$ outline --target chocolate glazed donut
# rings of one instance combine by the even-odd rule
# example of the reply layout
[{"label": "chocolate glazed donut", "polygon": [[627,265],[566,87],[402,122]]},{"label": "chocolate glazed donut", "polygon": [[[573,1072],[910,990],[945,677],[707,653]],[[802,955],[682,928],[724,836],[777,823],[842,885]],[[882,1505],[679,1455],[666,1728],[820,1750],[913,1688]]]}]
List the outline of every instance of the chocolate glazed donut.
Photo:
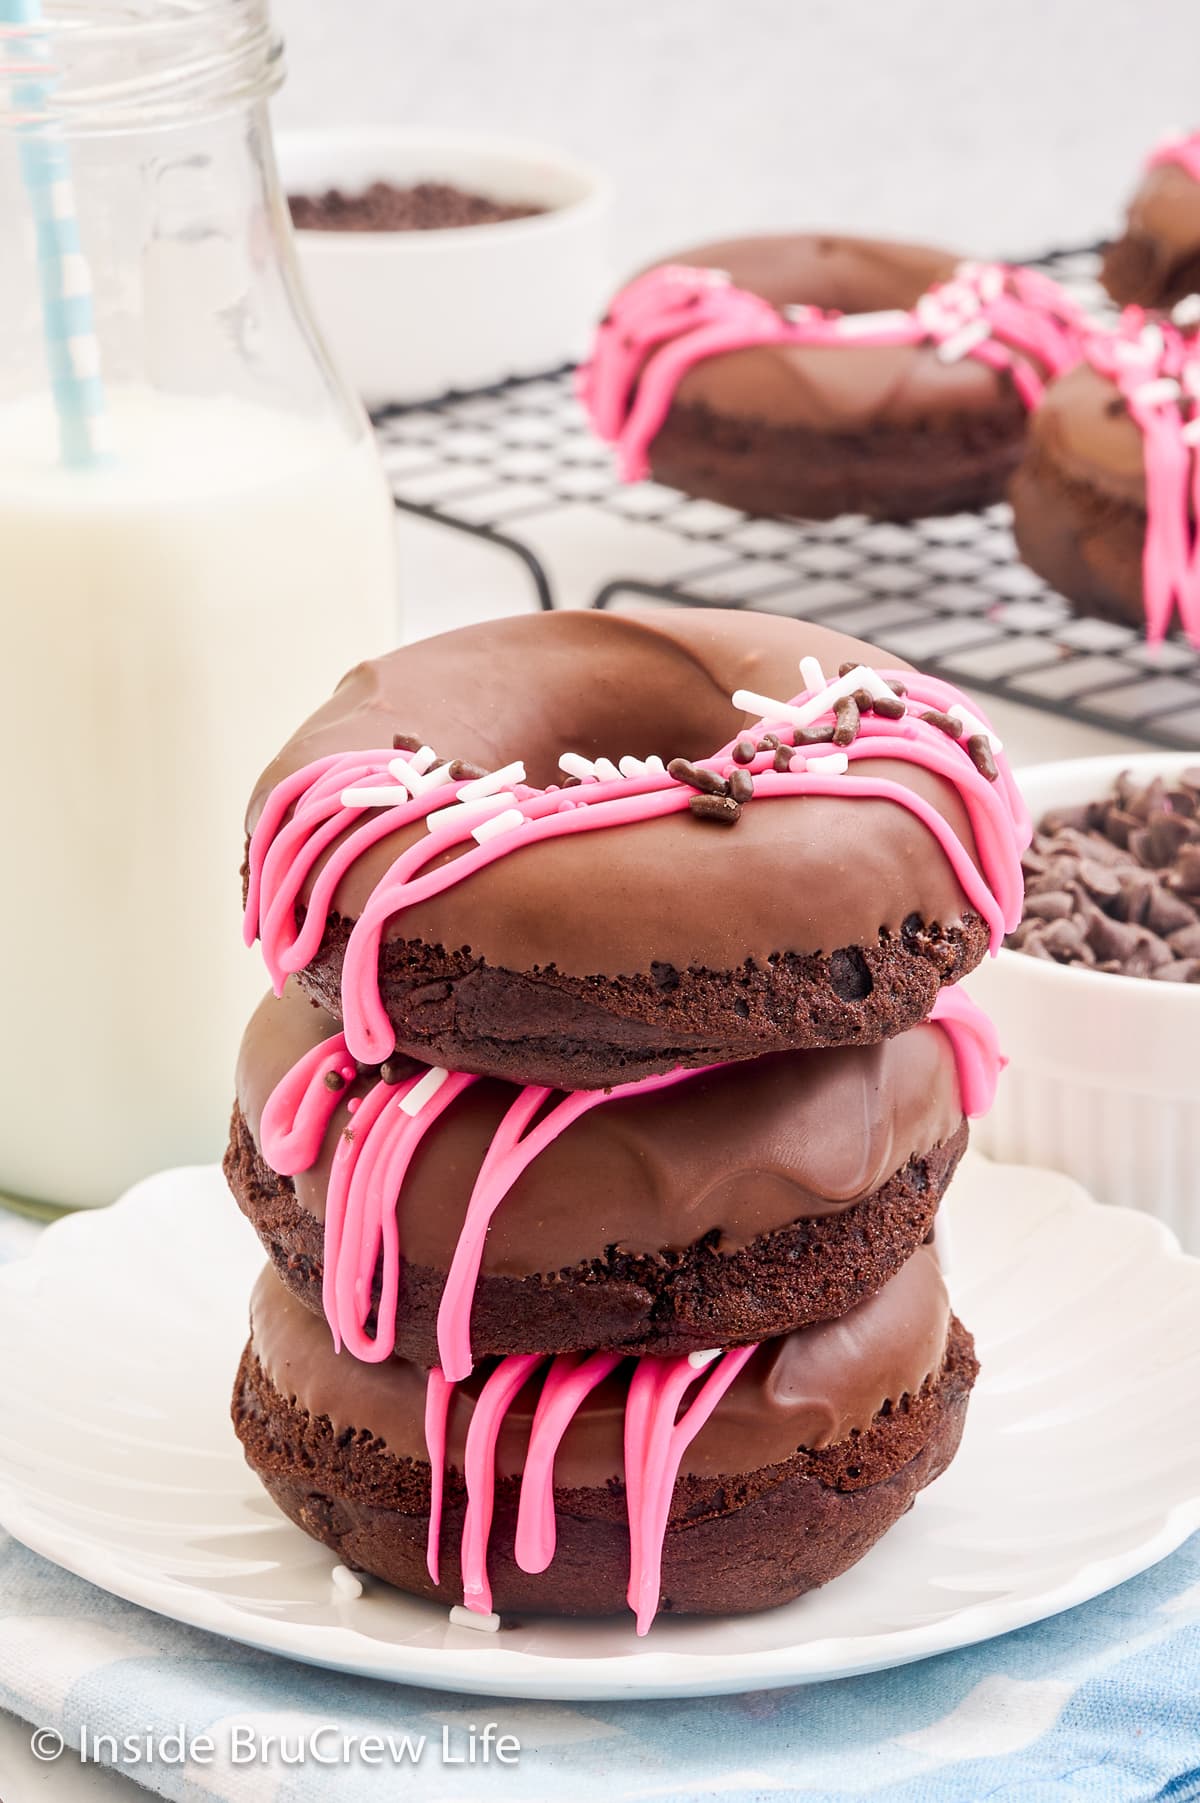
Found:
[{"label": "chocolate glazed donut", "polygon": [[1129,204],[1123,234],[1106,248],[1101,279],[1110,296],[1121,305],[1136,304],[1148,307],[1169,307],[1200,291],[1200,134],[1193,134],[1178,145],[1155,154]]},{"label": "chocolate glazed donut", "polygon": [[[668,1090],[604,1102],[566,1127],[523,1171],[492,1214],[468,1308],[471,1357],[610,1349],[671,1355],[759,1339],[844,1312],[886,1282],[924,1240],[966,1140],[965,1113],[985,1110],[999,1065],[991,1029],[964,998],[955,997],[955,1020],[922,1026],[873,1046],[785,1053],[699,1073]],[[261,1003],[243,1039],[226,1173],[235,1198],[259,1233],[282,1283],[315,1314],[323,1311],[328,1259],[332,1295],[346,1247],[339,1230],[326,1239],[334,1158],[361,1158],[372,1137],[346,1142],[375,1081],[368,1073],[330,1087],[320,1062],[282,1108],[271,1101],[292,1070],[336,1033],[336,1024],[290,984],[283,998]],[[438,1312],[484,1158],[519,1089],[486,1078],[464,1090],[426,1136],[386,1208],[395,1215],[400,1265],[394,1284],[386,1279],[386,1253],[373,1258],[367,1281],[377,1314],[367,1323],[377,1338],[380,1294],[396,1297],[385,1350],[428,1368],[439,1363]],[[327,1116],[304,1159],[275,1157],[292,1175],[276,1175],[271,1159],[296,1119],[327,1095]]]},{"label": "chocolate glazed donut", "polygon": [[[708,1381],[725,1384],[714,1407],[683,1451],[677,1477],[656,1512],[633,1472],[656,1473],[671,1456],[665,1443],[675,1409],[638,1452],[626,1411],[633,1386],[672,1378],[671,1360],[607,1360],[598,1385],[579,1388],[549,1463],[534,1456],[542,1390],[583,1368],[570,1360],[507,1361],[445,1391],[403,1360],[377,1367],[334,1355],[324,1326],[265,1272],[251,1300],[251,1333],[235,1386],[232,1416],[248,1462],[285,1514],[350,1565],[415,1594],[454,1604],[470,1593],[477,1608],[567,1614],[614,1614],[631,1604],[643,1633],[658,1608],[677,1613],[738,1614],[775,1605],[831,1579],[859,1559],[955,1454],[976,1369],[971,1337],[951,1313],[933,1255],[920,1249],[887,1286],[841,1319],[725,1355],[703,1373],[685,1371],[681,1414]],[[476,1532],[468,1525],[469,1431],[506,1366],[518,1366],[515,1388],[493,1414],[496,1452],[472,1487]],[[430,1451],[429,1395],[442,1396],[443,1426]]]},{"label": "chocolate glazed donut", "polygon": [[[720,241],[683,252],[622,290],[602,327],[580,385],[597,431],[618,443],[626,476],[651,473],[658,482],[753,513],[828,519],[844,513],[899,520],[983,507],[999,500],[1020,455],[1033,388],[1073,360],[1078,314],[1066,295],[1035,273],[990,266],[989,283],[1005,293],[1006,323],[1018,322],[1018,340],[1005,340],[998,319],[980,330],[993,340],[984,358],[968,334],[988,318],[989,300],[972,292],[961,272],[975,269],[943,249],[826,235],[788,234]],[[671,387],[669,406],[646,446],[632,426],[633,394],[614,404],[612,391],[632,378],[634,392],[659,380]],[[673,298],[669,288],[653,300],[647,288],[656,273],[717,272],[729,287]],[[805,309],[850,316],[843,334],[798,321],[794,335],[763,343],[784,328],[766,312],[756,322],[751,296],[788,321]],[[921,306],[930,322],[939,318],[930,290],[953,284],[939,329],[895,333],[891,315]],[[692,320],[703,317],[704,355],[689,359],[681,342]],[[1019,325],[1018,288],[1031,338]]]},{"label": "chocolate glazed donut", "polygon": [[[983,725],[947,719],[958,692],[914,675],[905,701],[872,670],[864,672],[888,714],[853,716],[813,704],[815,746],[785,720],[760,742],[734,741],[766,697],[796,694],[800,659],[821,659],[817,695],[840,665],[882,661],[863,643],[783,618],[715,610],[642,610],[632,617],[571,613],[505,619],[430,639],[354,669],[261,777],[249,807],[247,938],[259,935],[278,987],[288,972],[345,1027],[352,1056],[379,1065],[395,1048],[433,1065],[570,1089],[599,1088],[677,1067],[729,1062],[778,1049],[869,1042],[912,1026],[1019,918],[1020,852],[1029,824],[1003,759],[998,772]],[[428,770],[413,783],[458,783],[386,811],[396,734]],[[475,829],[472,768],[498,772],[484,788],[517,782]],[[603,761],[589,782],[563,790],[562,754]],[[443,830],[436,804],[449,798],[461,825]],[[729,697],[744,687],[755,692],[741,709]],[[728,777],[710,768],[723,744]]]}]

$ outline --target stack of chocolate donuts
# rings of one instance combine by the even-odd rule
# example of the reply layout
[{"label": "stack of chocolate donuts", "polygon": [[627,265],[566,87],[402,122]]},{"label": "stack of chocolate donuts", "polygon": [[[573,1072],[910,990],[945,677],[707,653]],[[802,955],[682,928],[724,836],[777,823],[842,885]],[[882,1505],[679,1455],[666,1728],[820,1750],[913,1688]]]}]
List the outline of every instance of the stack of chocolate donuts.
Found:
[{"label": "stack of chocolate donuts", "polygon": [[775,1605],[833,1577],[860,1557],[954,1456],[976,1367],[970,1335],[949,1311],[934,1218],[1000,1062],[990,1025],[953,985],[1018,922],[1027,820],[995,734],[960,693],[825,629],[747,612],[646,610],[507,619],[430,639],[353,670],[262,776],[250,806],[244,875],[247,940],[259,939],[274,985],[244,1035],[226,1176],[267,1249],[232,1407],[247,1458],[281,1509],[352,1568],[453,1607],[457,1619],[495,1628],[505,1612],[633,1613],[643,1633],[657,1611],[732,1613]]}]

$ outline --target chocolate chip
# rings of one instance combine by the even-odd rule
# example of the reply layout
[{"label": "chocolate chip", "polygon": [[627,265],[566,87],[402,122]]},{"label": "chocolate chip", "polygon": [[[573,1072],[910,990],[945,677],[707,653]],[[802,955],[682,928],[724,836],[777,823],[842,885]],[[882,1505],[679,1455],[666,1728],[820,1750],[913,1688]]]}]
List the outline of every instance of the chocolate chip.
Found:
[{"label": "chocolate chip", "polygon": [[794,754],[792,748],[782,745],[776,752],[773,759],[773,769],[779,773],[789,773],[791,766],[791,761]]},{"label": "chocolate chip", "polygon": [[1200,980],[1200,766],[1178,777],[1139,784],[1129,771],[1121,772],[1109,795],[1084,804],[1056,807],[1045,814],[1022,861],[1026,892],[1022,921],[1007,943],[1024,953],[1065,963],[1092,963],[1099,971],[1188,984]]},{"label": "chocolate chip", "polygon": [[1025,906],[1026,915],[1035,919],[1050,920],[1068,917],[1074,911],[1075,902],[1070,892],[1065,890],[1051,890],[1046,892],[1027,896]]},{"label": "chocolate chip", "polygon": [[768,732],[757,742],[757,750],[761,752],[778,750],[781,743],[777,735]]},{"label": "chocolate chip", "polygon": [[385,1084],[396,1085],[405,1081],[422,1068],[417,1060],[401,1055],[393,1055],[380,1068],[380,1077]]},{"label": "chocolate chip", "polygon": [[743,803],[751,799],[754,793],[754,783],[753,778],[747,770],[739,768],[731,772],[728,781],[728,791],[731,797],[739,803]]},{"label": "chocolate chip", "polygon": [[896,697],[905,697],[908,692],[906,685],[900,679],[888,679],[888,685]]},{"label": "chocolate chip", "polygon": [[825,725],[816,725],[797,730],[793,736],[794,746],[798,747],[829,743],[833,741],[836,729],[832,723]]},{"label": "chocolate chip", "polygon": [[392,749],[414,752],[421,748],[423,741],[418,737],[400,733],[394,733],[392,739]]},{"label": "chocolate chip", "polygon": [[967,741],[967,750],[972,762],[977,770],[990,782],[996,782],[999,774],[989,738],[982,734],[970,735]]},{"label": "chocolate chip", "polygon": [[1187,983],[1200,982],[1200,958],[1177,959],[1170,963],[1161,965],[1152,971],[1151,975],[1154,980]]},{"label": "chocolate chip", "polygon": [[937,728],[952,738],[960,738],[964,729],[959,721],[946,713],[939,710],[924,710],[920,716],[923,721]]},{"label": "chocolate chip", "polygon": [[861,719],[859,705],[853,697],[845,697],[838,700],[834,705],[835,725],[832,737],[832,744],[843,748],[852,744],[857,737],[860,730]]},{"label": "chocolate chip", "polygon": [[674,758],[667,764],[667,771],[674,779],[709,795],[722,796],[727,793],[726,780],[718,774],[702,766],[698,766],[683,758]]},{"label": "chocolate chip", "polygon": [[738,741],[733,748],[732,755],[734,761],[740,765],[746,765],[752,762],[756,755],[757,749],[753,741],[745,739]]},{"label": "chocolate chip", "polygon": [[450,765],[451,780],[475,780],[489,773],[481,767],[468,760],[460,759],[454,759]]},{"label": "chocolate chip", "polygon": [[904,701],[898,696],[893,697],[881,697],[873,698],[872,706],[875,713],[886,718],[895,720],[903,717],[907,711]]},{"label": "chocolate chip", "polygon": [[326,1088],[334,1092],[341,1090],[345,1085],[345,1080],[338,1070],[330,1070],[325,1073],[324,1082]]},{"label": "chocolate chip", "polygon": [[740,817],[742,806],[729,794],[701,793],[691,798],[689,804],[690,811],[699,818],[727,825],[735,824]]}]

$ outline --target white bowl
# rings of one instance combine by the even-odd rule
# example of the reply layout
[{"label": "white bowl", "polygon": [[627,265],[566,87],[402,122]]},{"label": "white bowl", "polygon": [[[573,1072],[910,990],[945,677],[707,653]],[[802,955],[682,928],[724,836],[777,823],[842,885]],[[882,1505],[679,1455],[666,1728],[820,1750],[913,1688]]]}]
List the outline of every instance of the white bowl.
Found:
[{"label": "white bowl", "polygon": [[403,186],[426,180],[446,182],[497,200],[537,204],[549,210],[526,218],[472,227],[410,232],[297,232],[301,269],[331,351],[341,369],[370,405],[417,401],[551,369],[582,357],[611,285],[608,252],[610,192],[606,179],[557,152],[517,141],[455,133],[368,127],[281,134],[276,147],[286,192],[316,196],[334,187],[356,193],[379,179]]},{"label": "white bowl", "polygon": [[[1001,1077],[993,1113],[973,1126],[973,1143],[999,1160],[1051,1167],[1075,1177],[1101,1201],[1143,1209],[1167,1222],[1190,1251],[1200,1251],[1200,988],[1059,965],[1004,949],[967,979],[970,992],[994,1019],[1009,1065]],[[1101,798],[1124,769],[1144,784],[1157,773],[1169,778],[1200,762],[1198,754],[1158,752],[1049,763],[1016,772],[1035,822],[1049,809]]]}]

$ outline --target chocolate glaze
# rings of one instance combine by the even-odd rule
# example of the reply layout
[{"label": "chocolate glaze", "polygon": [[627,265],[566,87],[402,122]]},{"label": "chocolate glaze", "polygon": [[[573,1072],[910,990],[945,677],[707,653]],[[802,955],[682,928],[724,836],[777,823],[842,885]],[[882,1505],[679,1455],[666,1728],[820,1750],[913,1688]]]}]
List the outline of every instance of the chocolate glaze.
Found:
[{"label": "chocolate glaze", "polygon": [[1126,408],[1115,384],[1088,363],[1082,363],[1052,383],[1030,426],[1031,455],[1047,455],[1068,479],[1082,482],[1117,500],[1146,508],[1143,435]]},{"label": "chocolate glaze", "polygon": [[[458,951],[511,971],[552,969],[571,978],[634,976],[656,963],[725,972],[787,952],[818,955],[896,935],[910,915],[946,929],[972,918],[952,870],[922,825],[907,810],[881,800],[809,797],[746,806],[735,829],[719,829],[688,814],[559,839],[509,856],[391,921],[388,936]],[[327,703],[303,725],[257,782],[246,822],[252,828],[272,787],[290,772],[327,753],[389,745],[394,732],[413,733],[444,755],[494,768],[521,756],[535,785],[556,780],[559,753],[703,758],[751,722],[728,699],[738,686],[782,697],[799,691],[799,658],[815,654],[829,672],[850,658],[887,668],[907,666],[862,642],[793,620],[743,611],[645,608],[619,616],[584,611],[509,618],[428,639],[350,671]],[[939,811],[974,858],[975,845],[965,811],[953,787],[914,763],[877,760],[870,771],[917,792]],[[336,890],[334,911],[353,921],[383,874],[423,827],[390,835],[355,863]]]},{"label": "chocolate glaze", "polygon": [[[946,1292],[933,1250],[921,1247],[884,1289],[840,1318],[763,1343],[684,1454],[680,1474],[708,1477],[751,1471],[782,1462],[802,1448],[819,1451],[867,1429],[885,1402],[916,1393],[942,1362],[950,1316]],[[327,1417],[336,1433],[359,1432],[379,1437],[395,1457],[427,1462],[424,1434],[425,1372],[404,1360],[371,1366],[333,1352],[327,1326],[290,1295],[268,1267],[259,1278],[251,1299],[252,1346],[274,1387],[313,1417]],[[622,1475],[623,1416],[631,1363],[626,1360],[587,1400],[565,1433],[554,1469],[557,1488],[598,1488]],[[501,1478],[520,1474],[538,1390],[536,1379],[527,1384],[508,1413],[499,1438],[496,1467]],[[447,1463],[461,1471],[473,1399],[487,1373],[481,1369],[455,1391],[448,1424]]]},{"label": "chocolate glaze", "polygon": [[[969,357],[947,365],[930,346],[889,347],[850,345],[836,348],[761,347],[731,352],[707,359],[684,374],[675,395],[679,406],[701,405],[720,415],[737,415],[780,426],[802,426],[824,431],[857,432],[868,426],[904,428],[956,416],[991,413],[1002,398],[1014,394],[1010,378]],[[916,245],[813,234],[779,234],[721,241],[694,248],[662,261],[727,270],[736,285],[780,306],[800,303],[848,313],[911,308],[929,286],[950,279],[960,258],[947,251]]]},{"label": "chocolate glaze", "polygon": [[[667,1091],[605,1103],[578,1120],[534,1160],[506,1198],[488,1230],[482,1268],[485,1274],[520,1277],[557,1272],[604,1254],[611,1246],[634,1254],[685,1248],[717,1230],[722,1251],[740,1250],[754,1238],[803,1218],[842,1212],[876,1190],[909,1161],[952,1138],[964,1118],[949,1040],[937,1026],[919,1026],[896,1038],[860,1048],[781,1053],[707,1074]],[[480,1079],[453,1104],[420,1146],[403,1187],[398,1212],[400,1242],[406,1261],[445,1272],[462,1229],[466,1206],[483,1154],[517,1089],[496,1079]],[[290,984],[282,999],[265,998],[246,1029],[237,1067],[237,1099],[259,1151],[262,1112],[275,1085],[310,1048],[337,1031],[337,1024]],[[293,1179],[298,1203],[321,1222],[337,1136],[350,1124],[349,1100],[365,1093],[371,1079],[361,1079],[343,1092],[317,1164]]]},{"label": "chocolate glaze", "polygon": [[1168,162],[1148,168],[1128,207],[1124,237],[1108,248],[1102,277],[1112,297],[1122,304],[1168,305],[1189,288],[1186,281],[1180,286],[1174,278],[1187,269],[1194,279],[1193,266],[1200,255],[1200,186],[1180,164]]}]

